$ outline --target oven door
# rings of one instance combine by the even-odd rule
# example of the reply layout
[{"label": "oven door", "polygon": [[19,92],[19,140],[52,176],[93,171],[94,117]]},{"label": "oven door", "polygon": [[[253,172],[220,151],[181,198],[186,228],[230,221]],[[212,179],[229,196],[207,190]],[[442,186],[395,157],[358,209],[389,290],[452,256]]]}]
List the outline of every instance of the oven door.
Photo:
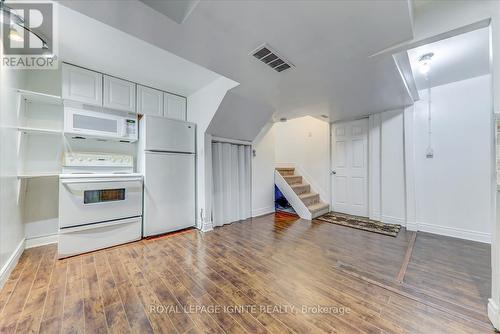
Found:
[{"label": "oven door", "polygon": [[59,195],[59,225],[60,229],[104,222],[110,222],[128,218],[137,217],[142,215],[142,178],[138,177],[123,177],[118,177],[98,178],[92,177],[70,178],[60,178]]}]

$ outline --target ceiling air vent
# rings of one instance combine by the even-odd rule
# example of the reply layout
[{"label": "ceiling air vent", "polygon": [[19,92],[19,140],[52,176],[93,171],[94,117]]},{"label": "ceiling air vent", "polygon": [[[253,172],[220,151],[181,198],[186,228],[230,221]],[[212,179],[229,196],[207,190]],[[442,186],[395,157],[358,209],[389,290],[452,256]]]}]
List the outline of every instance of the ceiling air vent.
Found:
[{"label": "ceiling air vent", "polygon": [[265,44],[250,53],[255,57],[278,72],[281,72],[290,68],[293,67],[293,64],[277,54],[273,49],[268,46]]}]

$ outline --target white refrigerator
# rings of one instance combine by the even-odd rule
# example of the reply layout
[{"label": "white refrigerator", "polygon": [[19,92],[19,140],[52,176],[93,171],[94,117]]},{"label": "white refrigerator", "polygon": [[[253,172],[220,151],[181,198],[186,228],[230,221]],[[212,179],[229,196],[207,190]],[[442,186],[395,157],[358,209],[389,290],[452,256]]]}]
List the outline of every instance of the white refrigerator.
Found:
[{"label": "white refrigerator", "polygon": [[194,226],[196,214],[195,200],[195,124],[161,117],[147,115],[142,117],[139,124],[139,140],[138,171],[144,175],[143,237],[161,234]]}]

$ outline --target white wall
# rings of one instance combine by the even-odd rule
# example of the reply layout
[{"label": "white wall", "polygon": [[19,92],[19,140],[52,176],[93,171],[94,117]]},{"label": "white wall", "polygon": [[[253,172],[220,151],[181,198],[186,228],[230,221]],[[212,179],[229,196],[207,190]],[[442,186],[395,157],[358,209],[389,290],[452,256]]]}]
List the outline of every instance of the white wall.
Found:
[{"label": "white wall", "polygon": [[427,91],[420,91],[421,100],[405,110],[388,111],[370,116],[370,163],[370,217],[390,223],[407,224],[407,229],[424,231],[468,239],[489,242],[491,230],[491,152],[492,148],[491,137],[492,122],[491,77],[487,75],[433,88],[432,93],[433,125],[433,147],[436,156],[432,159],[426,159],[427,140]]},{"label": "white wall", "polygon": [[330,155],[329,150],[330,146],[329,139],[329,134],[330,128],[328,123],[309,116],[283,121],[274,124],[275,137],[275,158],[277,164],[293,164],[311,185],[314,191],[318,192],[322,200],[327,203],[330,203],[329,181]]},{"label": "white wall", "polygon": [[253,142],[252,145],[255,155],[252,159],[252,215],[253,217],[272,212],[274,212],[275,207],[274,200],[274,180],[275,158],[275,130],[273,124],[270,123],[264,127],[261,132]]},{"label": "white wall", "polygon": [[382,221],[381,212],[381,118],[382,120],[381,113],[377,113],[369,116],[369,135],[368,139],[369,155],[368,159],[369,163],[368,165],[369,169],[368,176],[369,188],[369,198],[368,202],[369,206],[369,218],[375,220]]},{"label": "white wall", "polygon": [[[18,160],[17,154],[18,140],[18,132],[8,126],[17,126],[17,114],[18,104],[17,95],[15,91],[16,88],[25,88],[25,71],[19,70],[9,70],[0,64],[0,183],[0,287],[17,261],[16,256],[20,254],[24,248],[24,226],[22,220],[22,202],[17,202],[22,199],[19,196],[21,190],[19,182],[17,178]],[[1,50],[0,55],[3,55],[3,48],[0,43]],[[20,251],[16,254],[16,250]]]},{"label": "white wall", "polygon": [[414,117],[414,113],[415,105],[405,108],[404,113],[404,148],[405,170],[405,188],[406,192],[405,196],[406,212],[406,230],[416,231],[418,230],[416,214],[416,197],[415,170],[416,166],[415,161],[415,150],[414,135],[415,131],[414,126],[415,122]]},{"label": "white wall", "polygon": [[491,76],[487,75],[432,88],[432,145],[434,152],[434,159],[427,159],[425,155],[428,144],[427,129],[427,91],[420,91],[421,100],[415,104],[414,115],[415,182],[416,200],[416,219],[419,230],[448,235],[485,242],[489,242],[491,237],[491,151],[492,107]]},{"label": "white wall", "polygon": [[[211,209],[212,205],[211,168],[211,136],[206,131],[211,121],[228,90],[239,84],[224,77],[220,77],[187,98],[187,120],[197,124],[197,129],[196,133],[197,137],[197,160],[196,164],[197,176],[196,180],[197,186],[197,223],[199,228],[206,229],[211,229]],[[206,224],[210,225],[205,228]]]},{"label": "white wall", "polygon": [[51,177],[49,178],[40,178],[26,179],[26,188],[23,212],[24,212],[23,220],[25,229],[25,236],[29,246],[30,240],[35,238],[53,236],[58,233],[58,196],[59,192],[58,185],[58,177]]},{"label": "white wall", "polygon": [[370,218],[388,223],[405,225],[406,221],[405,190],[404,140],[403,119],[403,110],[394,110],[376,114],[370,116],[369,125],[369,190]]},{"label": "white wall", "polygon": [[395,110],[382,113],[381,128],[381,204],[382,221],[389,223],[405,224],[406,213],[405,202],[404,145],[403,116],[403,110]]}]

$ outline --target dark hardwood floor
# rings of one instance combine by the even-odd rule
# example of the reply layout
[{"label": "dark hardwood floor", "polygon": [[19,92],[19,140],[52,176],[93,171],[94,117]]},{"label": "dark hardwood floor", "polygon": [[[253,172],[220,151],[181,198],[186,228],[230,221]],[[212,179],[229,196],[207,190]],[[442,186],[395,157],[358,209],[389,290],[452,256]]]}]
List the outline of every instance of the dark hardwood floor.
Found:
[{"label": "dark hardwood floor", "polygon": [[204,234],[194,230],[150,240],[146,240],[62,260],[55,260],[56,247],[51,245],[26,250],[0,293],[0,333],[107,333],[202,333],[492,333],[493,329],[487,320],[485,309],[490,287],[490,253],[487,245],[422,233],[418,233],[406,270],[402,270],[412,234],[403,230],[394,238],[318,221],[305,221],[292,216],[279,214],[265,216],[227,225]]},{"label": "dark hardwood floor", "polygon": [[418,237],[414,247],[412,259],[409,264],[404,281],[409,285],[420,289],[430,295],[440,297],[451,302],[482,313],[486,320],[487,308],[487,301],[491,294],[491,272],[490,245],[453,238],[449,238],[426,233],[418,233]]}]

